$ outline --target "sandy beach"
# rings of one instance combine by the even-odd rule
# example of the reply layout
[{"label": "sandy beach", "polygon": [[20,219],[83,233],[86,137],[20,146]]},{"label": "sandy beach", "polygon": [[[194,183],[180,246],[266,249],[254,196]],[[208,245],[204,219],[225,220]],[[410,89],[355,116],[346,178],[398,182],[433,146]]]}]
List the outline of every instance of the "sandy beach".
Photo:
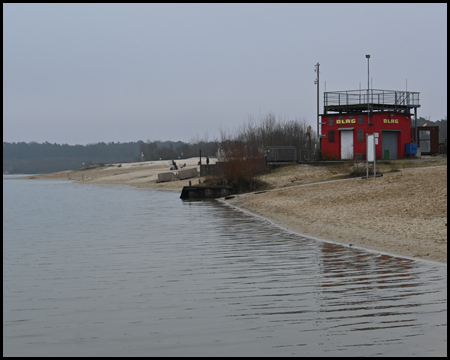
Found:
[{"label": "sandy beach", "polygon": [[257,194],[238,196],[228,201],[233,205],[243,208],[269,219],[278,224],[295,232],[341,243],[416,258],[447,262],[447,168],[441,167],[387,174],[380,178],[363,179],[359,178],[284,188]]},{"label": "sandy beach", "polygon": [[[292,166],[287,173],[269,174],[263,178],[271,185],[271,189],[263,192],[237,195],[232,199],[220,200],[238,208],[266,218],[283,227],[298,233],[353,246],[410,257],[447,263],[447,165],[446,161],[438,163],[434,166],[401,169],[394,172],[385,173],[380,177],[366,179],[356,178],[328,181],[339,174],[333,174],[328,168],[303,165]],[[157,183],[158,173],[170,171],[168,161],[115,164],[89,169],[84,169],[32,176],[27,178],[46,179],[68,179],[88,184],[116,184],[160,190],[179,191],[191,181],[192,185],[200,184],[204,180],[200,177],[178,181]],[[199,172],[198,158],[176,160],[178,166],[186,162],[186,169],[196,167]],[[206,163],[206,158],[202,158],[202,163]]]},{"label": "sandy beach", "polygon": [[[190,181],[192,185],[197,185],[203,180],[199,177],[190,179],[168,182],[157,183],[158,173],[167,173],[171,172],[174,174],[181,170],[196,168],[198,175],[200,172],[199,157],[185,159],[176,159],[175,161],[179,170],[170,170],[170,161],[165,160],[115,164],[108,164],[104,166],[96,167],[94,166],[75,170],[31,176],[24,178],[45,179],[66,179],[89,184],[109,184],[126,185],[141,188],[148,188],[160,190],[181,191],[184,186],[188,186]],[[206,164],[206,158],[202,156],[202,164]],[[210,159],[210,164],[214,164],[216,159]],[[180,167],[186,163],[186,167]]]}]

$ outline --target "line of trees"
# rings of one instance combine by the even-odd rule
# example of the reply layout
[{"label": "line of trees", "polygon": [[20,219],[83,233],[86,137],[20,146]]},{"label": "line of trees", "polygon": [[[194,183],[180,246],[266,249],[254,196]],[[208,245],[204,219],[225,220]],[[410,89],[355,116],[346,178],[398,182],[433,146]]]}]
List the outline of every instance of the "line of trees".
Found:
[{"label": "line of trees", "polygon": [[316,134],[308,129],[307,125],[303,121],[277,119],[270,113],[256,120],[250,116],[246,123],[237,129],[229,132],[221,130],[221,138],[209,142],[207,132],[202,140],[198,135],[188,143],[177,141],[142,141],[123,143],[115,142],[83,145],[52,144],[47,142],[41,144],[34,142],[27,143],[23,142],[13,143],[3,142],[3,173],[45,173],[77,169],[90,164],[103,163],[113,163],[181,159],[199,156],[200,152],[202,156],[215,157],[221,149],[231,151],[238,147],[244,149],[247,155],[252,153],[252,157],[263,156],[267,146],[296,146],[300,160],[317,158],[317,141]]},{"label": "line of trees", "polygon": [[140,145],[141,160],[143,161],[160,160],[171,160],[196,157],[201,153],[204,158],[206,156],[213,157],[217,156],[217,152],[219,145],[217,141],[209,141],[206,139],[201,140],[195,139],[189,143],[185,143],[180,141],[176,142],[168,141],[163,142],[159,141],[152,141],[148,140],[147,142]]},{"label": "line of trees", "polygon": [[95,144],[82,145],[52,144],[48,142],[40,144],[36,142],[32,142],[28,143],[24,142],[13,143],[3,142],[3,173],[22,173],[27,174],[55,172],[76,169],[94,163],[109,163],[130,162],[139,161],[140,156],[139,152],[139,148],[143,141],[138,142],[118,143],[111,142],[107,143],[102,142]]},{"label": "line of trees", "polygon": [[100,158],[121,158],[125,161],[135,161],[139,158],[138,146],[141,142],[116,143],[112,142],[108,143],[100,142],[96,144],[80,145],[59,144],[46,142],[41,144],[34,142],[27,143],[23,142],[13,143],[3,142],[3,159],[10,159],[43,158],[56,158],[60,157],[69,158],[73,157]]},{"label": "line of trees", "polygon": [[167,141],[142,141],[122,143],[106,143],[102,142],[95,144],[82,145],[52,144],[48,142],[42,143],[32,142],[28,143],[24,142],[13,143],[3,142],[3,173],[18,174],[16,173],[29,174],[46,173],[78,169],[91,164],[108,163],[117,163],[162,160],[169,160],[199,156],[199,150],[203,151],[201,156],[217,156],[218,143],[214,141],[201,140],[197,138],[197,143],[190,143]]}]

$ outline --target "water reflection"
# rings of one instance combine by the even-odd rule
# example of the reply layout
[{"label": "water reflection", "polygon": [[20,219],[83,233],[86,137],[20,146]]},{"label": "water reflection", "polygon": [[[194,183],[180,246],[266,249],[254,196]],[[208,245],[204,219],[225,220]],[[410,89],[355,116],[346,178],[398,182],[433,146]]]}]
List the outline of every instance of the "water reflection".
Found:
[{"label": "water reflection", "polygon": [[[424,353],[443,353],[446,345],[446,321],[441,315],[446,312],[446,296],[442,289],[445,279],[445,268],[414,260],[373,253],[333,243],[320,242],[292,234],[262,220],[258,220],[244,213],[238,221],[232,215],[228,218],[225,211],[220,215],[223,231],[239,232],[239,237],[221,239],[225,257],[227,253],[239,254],[241,262],[236,270],[246,282],[247,287],[253,289],[252,305],[234,316],[255,317],[277,316],[270,323],[283,324],[284,329],[301,324],[297,331],[308,339],[308,343],[298,344],[293,343],[288,346],[311,346],[316,349],[310,354],[336,350],[349,355],[411,354],[416,355]],[[416,341],[420,338],[421,345],[426,344],[427,350],[418,347]],[[377,350],[368,352],[366,346],[374,346]],[[428,332],[431,327],[436,332],[432,337]],[[248,232],[241,227],[247,226]]]},{"label": "water reflection", "polygon": [[[417,261],[376,254],[296,235],[262,219],[235,210],[216,201],[179,201],[178,194],[71,185],[50,190],[59,203],[72,190],[71,204],[47,205],[48,213],[27,230],[24,223],[14,223],[13,229],[20,229],[22,234],[13,240],[4,234],[4,355],[43,356],[257,356],[435,356],[446,354],[446,267]],[[31,202],[27,211],[34,215],[38,211]],[[77,214],[81,204],[85,210],[96,209],[85,214]],[[10,225],[16,218],[7,218]]]}]

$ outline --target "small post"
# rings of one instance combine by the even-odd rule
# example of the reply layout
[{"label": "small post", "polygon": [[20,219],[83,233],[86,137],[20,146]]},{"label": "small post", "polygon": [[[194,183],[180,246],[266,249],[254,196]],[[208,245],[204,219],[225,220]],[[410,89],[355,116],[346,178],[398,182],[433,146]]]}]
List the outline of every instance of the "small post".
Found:
[{"label": "small post", "polygon": [[369,176],[369,162],[373,161],[374,163],[374,175],[375,173],[375,135],[373,134],[370,135],[366,134],[366,139],[367,159],[367,179]]},{"label": "small post", "polygon": [[312,151],[311,142],[311,126],[308,126],[307,131],[308,138],[309,142],[309,146],[308,161],[312,160],[311,159],[311,149]]},{"label": "small post", "polygon": [[415,107],[414,110],[414,115],[415,131],[415,143],[418,144],[419,144],[418,136],[417,121],[417,107]]},{"label": "small post", "polygon": [[374,178],[376,178],[376,145],[377,139],[378,138],[374,137],[374,146],[373,144],[374,150]]},{"label": "small post", "polygon": [[200,159],[199,163],[201,166],[201,150],[199,150],[199,155]]},{"label": "small post", "polygon": [[[369,178],[369,154],[367,150],[366,153],[366,162],[367,174],[366,178]],[[366,132],[366,144],[368,144],[368,135]]]}]

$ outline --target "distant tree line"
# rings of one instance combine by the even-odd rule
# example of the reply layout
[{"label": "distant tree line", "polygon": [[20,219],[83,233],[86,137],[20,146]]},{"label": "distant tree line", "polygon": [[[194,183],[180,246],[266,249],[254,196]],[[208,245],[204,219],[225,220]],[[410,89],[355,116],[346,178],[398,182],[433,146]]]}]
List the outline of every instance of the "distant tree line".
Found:
[{"label": "distant tree line", "polygon": [[[13,143],[3,142],[3,173],[18,173],[29,174],[46,173],[78,169],[91,164],[167,160],[175,160],[179,161],[184,158],[198,157],[201,153],[202,157],[216,157],[221,149],[227,149],[230,143],[242,145],[249,152],[263,154],[267,146],[296,146],[301,154],[306,154],[310,151],[314,152],[317,140],[312,132],[308,133],[306,125],[297,121],[286,121],[276,120],[274,115],[268,114],[257,122],[252,118],[240,128],[230,133],[221,132],[221,140],[208,141],[207,133],[202,140],[198,136],[187,143],[180,141],[142,141],[123,143],[108,143],[100,142],[96,144],[78,145],[59,144],[46,142],[42,143],[32,142],[28,143],[24,142]],[[312,138],[311,143],[309,139],[310,133]]]},{"label": "distant tree line", "polygon": [[26,142],[11,143],[3,142],[3,159],[10,159],[43,158],[56,158],[60,157],[69,158],[73,157],[98,158],[121,158],[127,161],[135,161],[139,154],[139,145],[143,142],[116,143],[112,142],[108,143],[100,142],[96,144],[81,145],[53,144],[47,142],[40,144],[36,142],[24,143]]},{"label": "distant tree line", "polygon": [[48,142],[42,143],[32,142],[28,143],[24,142],[13,143],[3,142],[3,173],[20,174],[33,174],[54,172],[78,169],[92,164],[107,163],[116,163],[161,160],[172,160],[199,156],[199,150],[202,150],[202,156],[216,156],[218,146],[216,142],[196,139],[198,143],[190,143],[167,141],[141,141],[124,143],[116,142],[82,145],[52,144]]},{"label": "distant tree line", "polygon": [[108,143],[101,142],[96,144],[81,145],[53,144],[47,142],[40,144],[36,142],[32,142],[28,143],[24,142],[13,143],[3,142],[3,172],[31,174],[32,173],[45,173],[77,169],[90,164],[97,163],[107,163],[130,162],[139,161],[140,156],[139,149],[142,141],[137,142],[119,143],[112,142]]},{"label": "distant tree line", "polygon": [[[114,142],[83,145],[52,144],[47,142],[41,144],[34,142],[3,143],[3,173],[11,173],[36,174],[78,169],[91,164],[165,160],[178,160],[200,156],[200,150],[202,157],[214,157],[221,153],[227,152],[232,154],[235,149],[239,149],[241,155],[245,154],[246,158],[250,153],[252,158],[264,157],[264,153],[268,146],[296,146],[299,160],[319,159],[317,134],[304,121],[276,119],[274,115],[270,113],[255,120],[252,116],[240,127],[232,131],[221,130],[221,137],[212,141],[208,141],[207,133],[202,140],[197,136],[188,143],[177,141],[141,141],[124,143]],[[420,116],[417,121],[418,126],[422,126],[426,123],[430,126],[439,126],[441,139],[447,139],[447,118],[435,122]]]},{"label": "distant tree line", "polygon": [[164,160],[176,160],[186,158],[199,157],[201,152],[201,156],[204,157],[208,156],[213,157],[217,156],[217,153],[219,145],[217,141],[211,141],[195,139],[189,143],[185,143],[180,141],[176,142],[168,141],[151,141],[149,140],[145,143],[141,143],[140,147],[141,157],[141,161]]}]

